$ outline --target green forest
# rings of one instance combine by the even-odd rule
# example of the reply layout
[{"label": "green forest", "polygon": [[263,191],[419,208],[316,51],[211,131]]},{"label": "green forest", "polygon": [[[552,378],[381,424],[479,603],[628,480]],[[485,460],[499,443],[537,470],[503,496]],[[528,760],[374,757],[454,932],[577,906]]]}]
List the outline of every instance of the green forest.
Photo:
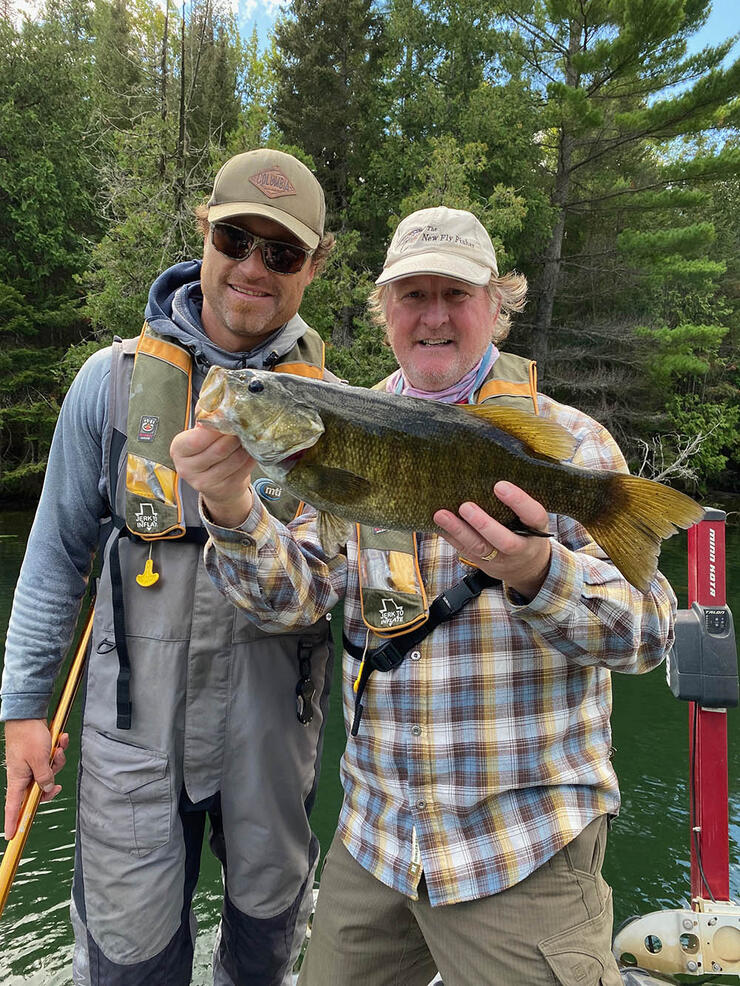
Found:
[{"label": "green forest", "polygon": [[292,0],[268,38],[241,37],[234,16],[216,0],[161,7],[150,0],[51,0],[35,19],[14,17],[13,0],[2,0],[0,18],[0,499],[18,505],[38,497],[58,407],[77,369],[93,350],[140,331],[149,284],[162,269],[202,252],[192,210],[206,197],[217,169],[232,154],[266,144],[293,152],[315,170],[327,194],[328,227],[338,238],[327,267],[308,289],[301,312],[326,340],[328,367],[354,384],[371,385],[396,364],[364,304],[397,220],[417,208],[440,204],[472,210],[492,234],[502,271],[520,270],[531,284],[526,311],[516,319],[506,348],[537,358],[541,390],[589,412],[613,431],[634,471],[706,496],[740,489],[739,313],[740,309],[740,61],[727,64],[733,41],[698,51],[690,41],[709,15],[708,0]]}]

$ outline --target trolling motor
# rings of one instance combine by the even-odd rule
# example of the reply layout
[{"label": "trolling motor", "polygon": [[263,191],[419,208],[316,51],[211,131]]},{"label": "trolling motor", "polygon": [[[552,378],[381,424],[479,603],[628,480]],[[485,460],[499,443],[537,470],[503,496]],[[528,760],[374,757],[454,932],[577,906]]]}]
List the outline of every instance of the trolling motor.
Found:
[{"label": "trolling motor", "polygon": [[612,949],[621,967],[624,986],[653,986],[670,981],[662,976],[740,975],[740,904],[729,899],[727,709],[738,705],[737,651],[732,615],[726,604],[725,575],[725,511],[708,508],[703,520],[688,530],[689,578],[689,609],[677,613],[675,642],[666,664],[666,677],[673,695],[689,702],[690,746],[691,908],[656,911],[631,920],[616,933]]}]

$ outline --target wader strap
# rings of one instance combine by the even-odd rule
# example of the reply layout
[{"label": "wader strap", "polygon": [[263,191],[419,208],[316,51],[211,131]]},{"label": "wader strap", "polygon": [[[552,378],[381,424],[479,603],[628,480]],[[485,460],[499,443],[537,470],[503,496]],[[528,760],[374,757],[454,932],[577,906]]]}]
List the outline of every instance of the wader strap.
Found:
[{"label": "wader strap", "polygon": [[119,669],[116,688],[117,729],[130,729],[132,707],[130,697],[130,685],[131,671],[126,639],[123,588],[120,564],[119,546],[122,529],[117,524],[109,554],[109,562],[111,577],[111,584],[114,636],[119,663]]},{"label": "wader strap", "polygon": [[352,737],[357,735],[363,710],[361,700],[372,671],[388,672],[400,666],[409,650],[420,642],[441,624],[450,620],[486,588],[501,584],[501,580],[495,578],[480,570],[476,570],[465,577],[451,588],[435,598],[430,607],[427,621],[416,629],[388,640],[381,646],[366,653],[343,635],[343,647],[350,655],[362,661],[356,684],[355,711],[351,732]]}]

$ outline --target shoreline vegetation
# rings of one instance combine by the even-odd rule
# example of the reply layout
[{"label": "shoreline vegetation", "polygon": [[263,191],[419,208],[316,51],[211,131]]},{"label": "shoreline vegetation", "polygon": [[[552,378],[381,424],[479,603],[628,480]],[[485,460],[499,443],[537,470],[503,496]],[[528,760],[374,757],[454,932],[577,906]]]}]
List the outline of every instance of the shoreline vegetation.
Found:
[{"label": "shoreline vegetation", "polygon": [[166,267],[201,253],[193,209],[205,198],[218,166],[234,153],[264,144],[291,151],[313,168],[327,193],[328,227],[338,238],[326,269],[308,289],[301,313],[326,339],[328,367],[354,385],[372,385],[395,366],[365,303],[394,225],[409,211],[442,203],[473,211],[492,234],[502,272],[517,269],[530,280],[529,300],[503,347],[537,358],[541,390],[594,416],[614,434],[635,473],[672,484],[710,504],[740,488],[740,335],[740,61],[725,65],[733,40],[695,52],[690,42],[709,12],[711,2],[602,5],[578,0],[487,3],[336,0],[288,3],[268,39],[243,38],[223,0],[199,0],[181,10],[149,0],[49,0],[38,16],[24,20],[7,0],[0,20],[0,504],[32,505],[39,495],[53,428],[63,396],[84,359],[117,336],[138,334],[150,282]]}]

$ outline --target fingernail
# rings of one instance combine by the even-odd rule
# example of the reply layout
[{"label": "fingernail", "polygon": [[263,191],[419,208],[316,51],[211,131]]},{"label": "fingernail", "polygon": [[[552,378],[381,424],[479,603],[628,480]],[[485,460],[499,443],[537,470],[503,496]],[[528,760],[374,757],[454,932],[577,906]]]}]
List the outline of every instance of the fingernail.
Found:
[{"label": "fingernail", "polygon": [[496,484],[496,490],[498,494],[502,494],[507,495],[511,493],[513,488],[507,481],[501,481]]},{"label": "fingernail", "polygon": [[43,792],[44,793],[48,793],[53,790],[54,784],[53,786],[53,782],[48,784],[40,786]]}]

